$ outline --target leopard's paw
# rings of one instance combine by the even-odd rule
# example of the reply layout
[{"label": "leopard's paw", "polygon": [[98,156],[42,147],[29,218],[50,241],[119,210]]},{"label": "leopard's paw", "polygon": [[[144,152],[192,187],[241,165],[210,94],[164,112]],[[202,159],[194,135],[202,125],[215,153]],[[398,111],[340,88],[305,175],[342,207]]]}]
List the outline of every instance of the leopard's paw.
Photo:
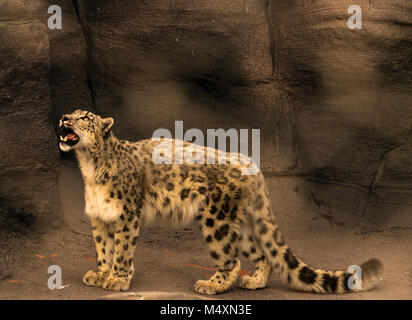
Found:
[{"label": "leopard's paw", "polygon": [[195,284],[193,290],[196,292],[201,294],[212,295],[218,294],[224,292],[228,290],[228,286],[225,286],[215,281],[207,280],[198,280]]},{"label": "leopard's paw", "polygon": [[104,273],[100,271],[94,272],[96,271],[89,270],[83,277],[83,283],[88,286],[102,286],[105,279]]},{"label": "leopard's paw", "polygon": [[108,290],[117,291],[127,291],[129,288],[130,282],[131,281],[126,278],[124,278],[116,277],[111,275],[104,281],[103,286],[103,288]]},{"label": "leopard's paw", "polygon": [[264,282],[263,279],[259,279],[256,277],[252,277],[248,275],[245,275],[241,277],[239,281],[239,287],[245,289],[253,290],[256,289],[265,288],[266,286],[265,280]]}]

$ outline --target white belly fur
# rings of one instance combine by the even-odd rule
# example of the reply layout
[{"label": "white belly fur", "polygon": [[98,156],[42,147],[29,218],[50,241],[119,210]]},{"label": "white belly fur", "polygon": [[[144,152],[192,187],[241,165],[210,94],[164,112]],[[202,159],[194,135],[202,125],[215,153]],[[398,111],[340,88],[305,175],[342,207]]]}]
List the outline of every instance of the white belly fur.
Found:
[{"label": "white belly fur", "polygon": [[[194,201],[187,199],[182,201],[179,196],[172,193],[164,193],[166,194],[159,193],[161,201],[155,201],[145,200],[142,209],[142,221],[144,225],[153,225],[182,226],[186,226],[191,224],[199,213],[199,210],[201,199],[197,199]],[[170,205],[165,208],[162,206],[163,198],[167,194],[170,200]]]}]

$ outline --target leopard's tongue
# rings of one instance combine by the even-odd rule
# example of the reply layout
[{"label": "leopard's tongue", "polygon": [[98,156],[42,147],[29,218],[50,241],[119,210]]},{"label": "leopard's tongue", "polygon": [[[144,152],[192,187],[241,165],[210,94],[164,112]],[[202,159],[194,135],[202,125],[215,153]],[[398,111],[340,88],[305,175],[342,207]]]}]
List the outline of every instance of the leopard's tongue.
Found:
[{"label": "leopard's tongue", "polygon": [[74,133],[70,133],[66,135],[66,139],[69,140],[73,140],[77,137],[76,136]]}]

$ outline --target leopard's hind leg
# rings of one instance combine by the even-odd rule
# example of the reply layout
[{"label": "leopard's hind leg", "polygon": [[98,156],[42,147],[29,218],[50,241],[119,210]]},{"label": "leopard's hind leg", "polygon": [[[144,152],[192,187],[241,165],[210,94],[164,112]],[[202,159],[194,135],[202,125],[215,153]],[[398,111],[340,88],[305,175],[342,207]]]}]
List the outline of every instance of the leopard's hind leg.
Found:
[{"label": "leopard's hind leg", "polygon": [[240,270],[240,262],[237,257],[238,253],[238,232],[239,228],[237,222],[222,212],[220,217],[215,205],[211,205],[201,209],[198,219],[202,233],[209,247],[211,256],[214,260],[217,271],[209,280],[200,280],[195,283],[194,288],[195,292],[203,294],[217,294],[225,292],[233,285],[237,278]]},{"label": "leopard's hind leg", "polygon": [[266,285],[272,271],[271,265],[268,262],[260,246],[255,239],[252,229],[247,223],[244,229],[242,229],[242,233],[239,239],[239,246],[243,256],[249,259],[253,262],[255,267],[253,275],[243,275],[240,279],[239,283],[239,287],[246,289],[257,289],[266,287]]}]

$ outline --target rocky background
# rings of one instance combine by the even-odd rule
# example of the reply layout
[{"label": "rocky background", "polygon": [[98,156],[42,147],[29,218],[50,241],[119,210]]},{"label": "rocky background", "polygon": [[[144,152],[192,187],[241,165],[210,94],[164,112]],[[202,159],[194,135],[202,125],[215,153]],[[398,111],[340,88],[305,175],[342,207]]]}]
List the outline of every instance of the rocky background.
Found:
[{"label": "rocky background", "polygon": [[[269,180],[293,181],[293,186],[278,199],[280,211],[291,215],[291,222],[305,215],[305,205],[319,209],[318,221],[326,221],[328,226],[354,229],[363,232],[412,228],[412,163],[411,159],[412,85],[412,2],[408,0],[363,0],[356,2],[363,9],[363,30],[349,30],[347,9],[353,1],[335,0],[169,0],[132,1],[62,0],[0,0],[0,229],[3,233],[43,231],[63,224],[63,203],[70,192],[71,184],[60,179],[62,157],[59,153],[55,131],[56,123],[61,114],[79,108],[88,109],[116,119],[114,132],[121,138],[133,140],[150,137],[156,128],[168,128],[173,132],[175,120],[183,120],[185,128],[261,129],[261,167]],[[62,7],[63,14],[63,30],[47,29],[47,7],[56,4]],[[302,210],[288,212],[289,193],[302,202]]]}]

